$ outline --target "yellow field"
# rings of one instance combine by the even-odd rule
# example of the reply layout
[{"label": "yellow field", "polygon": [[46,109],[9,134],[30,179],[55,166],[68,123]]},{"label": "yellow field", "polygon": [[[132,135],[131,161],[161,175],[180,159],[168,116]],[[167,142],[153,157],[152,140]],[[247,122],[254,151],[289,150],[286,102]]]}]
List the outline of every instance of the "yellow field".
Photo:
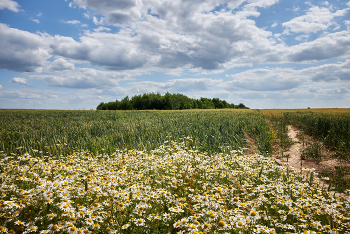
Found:
[{"label": "yellow field", "polygon": [[261,109],[262,113],[266,114],[264,115],[268,115],[275,114],[273,115],[280,114],[286,112],[306,112],[325,113],[350,113],[350,108],[314,108],[310,109]]}]

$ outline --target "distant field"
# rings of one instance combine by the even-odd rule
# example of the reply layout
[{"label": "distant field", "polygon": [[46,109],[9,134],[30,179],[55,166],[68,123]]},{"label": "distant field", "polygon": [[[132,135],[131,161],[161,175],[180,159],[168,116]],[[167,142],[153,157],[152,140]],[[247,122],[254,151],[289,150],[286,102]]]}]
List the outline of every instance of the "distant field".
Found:
[{"label": "distant field", "polygon": [[287,112],[308,112],[327,113],[350,113],[350,108],[312,108],[308,109],[262,109],[261,111],[265,114],[277,114]]}]

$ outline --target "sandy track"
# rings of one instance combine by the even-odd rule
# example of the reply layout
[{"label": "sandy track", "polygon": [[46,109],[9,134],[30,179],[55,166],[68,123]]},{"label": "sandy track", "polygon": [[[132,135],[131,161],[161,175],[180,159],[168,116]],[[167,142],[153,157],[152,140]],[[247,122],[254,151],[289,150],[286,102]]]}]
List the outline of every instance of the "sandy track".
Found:
[{"label": "sandy track", "polygon": [[[305,160],[301,160],[302,142],[297,138],[297,134],[300,132],[292,126],[290,124],[288,127],[288,135],[289,137],[294,143],[290,148],[288,151],[284,152],[284,156],[290,156],[287,158],[288,157],[281,158],[281,155],[276,155],[272,157],[280,164],[286,164],[297,169],[300,169],[301,174],[302,173],[306,173],[301,170],[301,168],[306,168],[310,169],[314,168],[316,172],[320,171],[323,165],[335,166],[340,164],[336,159],[326,160],[321,163]],[[336,198],[337,197],[341,197],[350,200],[350,196],[343,193],[335,193]],[[317,178],[316,177],[314,181],[319,183],[322,187],[328,187],[328,185],[324,183],[321,179]]]}]

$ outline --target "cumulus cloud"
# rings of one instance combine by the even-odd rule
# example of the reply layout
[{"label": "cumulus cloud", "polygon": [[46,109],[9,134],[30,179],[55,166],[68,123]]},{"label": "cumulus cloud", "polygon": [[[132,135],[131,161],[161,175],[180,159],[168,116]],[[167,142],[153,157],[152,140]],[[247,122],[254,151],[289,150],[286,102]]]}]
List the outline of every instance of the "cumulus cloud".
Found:
[{"label": "cumulus cloud", "polygon": [[348,9],[344,9],[336,11],[337,12],[332,12],[331,9],[326,7],[313,6],[305,13],[307,14],[294,18],[288,22],[282,23],[282,27],[283,26],[288,29],[287,33],[290,31],[294,33],[304,33],[308,34],[311,33],[315,33],[319,31],[328,29],[332,25],[337,24],[332,20],[336,17],[343,16],[347,13]]},{"label": "cumulus cloud", "polygon": [[30,75],[30,79],[42,80],[46,82],[49,86],[56,87],[60,87],[82,89],[89,89],[93,88],[102,89],[109,89],[114,87],[118,87],[120,81],[129,79],[133,75],[137,75],[137,73],[130,74],[126,72],[122,72],[104,71],[91,68],[84,68],[74,67],[73,64],[61,58],[56,60],[47,66],[47,70],[51,73],[47,73]]},{"label": "cumulus cloud", "polygon": [[99,27],[93,30],[96,32],[105,31],[111,31],[111,29],[110,28],[99,26],[101,27]]},{"label": "cumulus cloud", "polygon": [[[227,90],[242,90],[242,89],[256,92],[265,91],[270,91],[272,92],[285,90],[290,91],[294,90],[303,86],[312,86],[307,89],[312,93],[323,92],[316,82],[325,82],[325,86],[334,85],[339,85],[339,82],[350,80],[350,60],[346,60],[345,62],[336,64],[327,64],[298,70],[290,68],[275,68],[253,69],[231,75],[231,80],[217,83],[217,86]],[[332,92],[335,94],[342,93],[342,94],[347,93],[342,89],[334,88]],[[325,93],[331,94],[331,90]]]},{"label": "cumulus cloud", "polygon": [[41,22],[37,19],[35,19],[31,18],[32,21],[36,23],[40,23]]},{"label": "cumulus cloud", "polygon": [[340,32],[332,33],[316,39],[314,41],[306,42],[290,47],[287,56],[288,60],[292,62],[317,61],[338,57],[348,57],[350,54],[350,35],[348,31],[342,31]]},{"label": "cumulus cloud", "polygon": [[101,17],[99,21],[94,15],[93,20],[94,24],[97,25],[104,25],[105,19],[104,17]]},{"label": "cumulus cloud", "polygon": [[5,24],[0,23],[0,69],[7,69],[16,71],[20,72],[29,71],[39,71],[42,67],[46,60],[51,57],[51,56],[48,50],[49,49],[48,44],[49,43],[48,38],[46,34],[35,34],[28,32],[16,29],[10,28]]},{"label": "cumulus cloud", "polygon": [[14,77],[11,81],[12,83],[16,83],[22,85],[29,86],[27,83],[27,79],[25,78],[18,77]]},{"label": "cumulus cloud", "polygon": [[41,98],[41,96],[39,92],[28,91],[16,90],[4,90],[4,91],[0,93],[0,98],[20,99],[37,99]]},{"label": "cumulus cloud", "polygon": [[15,12],[19,12],[20,10],[20,6],[16,1],[10,0],[4,0],[0,1],[0,10],[6,9],[6,8],[10,10]]},{"label": "cumulus cloud", "polygon": [[336,64],[327,64],[320,66],[312,68],[308,68],[307,70],[308,72],[309,70],[311,79],[316,82],[323,81],[329,82],[337,80],[340,81],[350,81],[350,60],[346,60],[344,63]]},{"label": "cumulus cloud", "polygon": [[72,20],[70,21],[63,21],[64,23],[71,24],[80,24],[80,21],[78,20]]},{"label": "cumulus cloud", "polygon": [[89,61],[91,64],[104,67],[113,70],[121,70],[134,69],[143,66],[147,61],[147,55],[143,49],[135,45],[136,38],[131,38],[127,35],[119,34],[108,34],[99,32],[101,33],[88,33],[82,37],[80,43],[69,37],[55,36],[54,41],[50,46],[54,54],[68,58]]},{"label": "cumulus cloud", "polygon": [[3,88],[1,84],[0,87],[1,90]]},{"label": "cumulus cloud", "polygon": [[173,79],[166,82],[143,81],[141,82],[131,82],[130,90],[138,93],[153,92],[159,92],[166,93],[164,92],[176,93],[206,91],[211,91],[212,88],[222,82],[222,80],[218,80],[206,78],[185,78],[181,79]]},{"label": "cumulus cloud", "polygon": [[50,71],[56,71],[73,70],[75,68],[74,64],[69,62],[66,60],[62,58],[60,58],[55,60],[52,63],[46,67]]},{"label": "cumulus cloud", "polygon": [[297,87],[303,83],[306,77],[299,73],[298,77],[294,74],[297,72],[292,69],[286,68],[284,69],[277,68],[273,69],[254,69],[232,75],[232,80],[222,84],[223,87],[234,90],[238,88],[242,88],[247,90],[258,91],[266,91],[289,90]]},{"label": "cumulus cloud", "polygon": [[325,90],[327,94],[344,94],[349,93],[349,90],[347,88],[341,87],[342,88],[337,88]]},{"label": "cumulus cloud", "polygon": [[[4,24],[0,24],[0,68],[18,71],[38,71],[42,69],[52,72],[71,70],[75,68],[72,61],[76,60],[111,71],[136,71],[140,73],[147,73],[151,71],[163,72],[169,74],[178,75],[186,71],[204,74],[217,73],[236,67],[260,63],[281,63],[318,61],[338,57],[348,58],[350,54],[350,36],[348,31],[343,31],[326,34],[310,42],[306,41],[310,37],[301,35],[296,38],[300,43],[290,47],[284,43],[281,34],[273,34],[265,28],[258,28],[253,18],[259,16],[259,8],[273,6],[278,0],[256,0],[252,1],[236,0],[175,1],[98,0],[73,0],[74,5],[102,15],[97,17],[90,13],[86,13],[85,17],[91,16],[96,25],[103,25],[91,31],[87,30],[77,39],[58,35],[54,36],[42,33],[33,33],[11,28]],[[333,11],[329,8],[312,6],[301,19],[295,18],[295,22],[317,22],[328,27],[328,23],[332,23],[335,16],[344,14],[344,10]],[[274,85],[274,90],[280,90],[299,85],[299,81],[289,81],[268,75],[263,77],[260,85],[256,84],[255,90],[264,90],[264,82],[279,79]],[[245,87],[248,82],[237,76],[232,86]],[[290,24],[286,23],[283,26],[292,31],[297,28],[292,19]],[[118,25],[118,32],[114,33],[107,25]],[[80,24],[79,20],[65,21],[71,24]],[[50,63],[46,60],[53,57],[61,58]],[[221,4],[225,4],[225,9],[215,10]],[[123,18],[122,14],[127,14],[129,18]],[[322,22],[323,13],[326,17]],[[60,82],[50,82],[58,85]],[[62,85],[69,84],[61,81]],[[250,76],[255,74],[246,74]]]}]

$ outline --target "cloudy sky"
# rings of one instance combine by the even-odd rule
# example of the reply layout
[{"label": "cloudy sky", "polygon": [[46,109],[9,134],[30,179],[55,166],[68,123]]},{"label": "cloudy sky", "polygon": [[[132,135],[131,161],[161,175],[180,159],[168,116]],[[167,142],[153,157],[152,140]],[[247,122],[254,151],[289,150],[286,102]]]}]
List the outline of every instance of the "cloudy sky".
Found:
[{"label": "cloudy sky", "polygon": [[99,103],[150,92],[169,93],[182,93],[192,98],[217,97],[234,104],[243,103],[252,108],[283,108],[350,107],[350,0],[317,1],[283,0],[49,0],[0,0],[0,108],[73,109],[95,109]]}]

